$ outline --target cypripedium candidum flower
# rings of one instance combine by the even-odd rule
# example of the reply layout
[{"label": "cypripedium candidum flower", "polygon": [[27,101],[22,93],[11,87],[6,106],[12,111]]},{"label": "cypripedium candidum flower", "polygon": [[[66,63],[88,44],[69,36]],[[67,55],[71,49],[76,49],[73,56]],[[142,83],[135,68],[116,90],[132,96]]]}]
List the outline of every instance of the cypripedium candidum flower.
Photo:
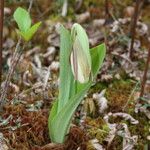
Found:
[{"label": "cypripedium candidum flower", "polygon": [[85,31],[82,27],[82,26],[76,23],[75,23],[72,28],[71,31],[72,42],[73,42],[72,46],[71,59],[70,57],[71,62],[71,66],[72,70],[75,80],[79,81],[80,83],[84,83],[88,82],[91,74],[91,57],[89,49],[89,43],[87,35]]}]

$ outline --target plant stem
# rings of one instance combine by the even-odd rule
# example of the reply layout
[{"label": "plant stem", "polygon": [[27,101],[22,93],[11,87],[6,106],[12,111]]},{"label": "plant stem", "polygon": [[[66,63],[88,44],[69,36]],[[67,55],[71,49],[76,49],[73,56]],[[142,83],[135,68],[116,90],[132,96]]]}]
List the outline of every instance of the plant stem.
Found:
[{"label": "plant stem", "polygon": [[2,106],[4,105],[5,101],[5,99],[9,85],[11,78],[16,67],[19,61],[23,51],[25,47],[25,44],[22,49],[20,49],[21,39],[19,39],[15,49],[15,52],[13,56],[11,65],[8,72],[4,85],[1,92],[2,92],[0,99],[1,103],[0,106],[0,110],[2,110]]},{"label": "plant stem", "polygon": [[3,40],[3,24],[4,10],[4,0],[1,0],[0,3],[0,84],[1,86],[2,76],[2,54]]},{"label": "plant stem", "polygon": [[[0,102],[1,102],[0,105],[0,111],[2,111],[3,105],[4,105],[6,101],[5,98],[7,94],[7,92],[11,78],[13,75],[15,69],[19,61],[23,51],[26,45],[23,43],[23,45],[22,49],[20,48],[21,42],[21,38],[20,36],[16,46],[14,54],[12,58],[12,62],[7,75],[4,85],[1,91]],[[28,11],[29,13],[31,9],[33,4],[33,0],[30,0],[29,3]]]},{"label": "plant stem", "polygon": [[62,12],[61,14],[64,18],[67,14],[68,8],[68,0],[64,0],[63,7],[62,8]]},{"label": "plant stem", "polygon": [[105,24],[109,18],[109,5],[108,0],[105,0]]},{"label": "plant stem", "polygon": [[[113,14],[111,12],[109,5],[109,0],[105,0],[105,6],[104,4],[105,10],[105,25],[109,24],[110,22],[113,18],[112,19]],[[112,15],[111,16],[111,14],[112,14]]]},{"label": "plant stem", "polygon": [[136,0],[136,6],[135,4],[134,14],[132,20],[130,34],[131,32],[131,43],[129,52],[129,56],[132,61],[133,57],[133,47],[135,38],[135,34],[137,22],[139,13],[141,0]]},{"label": "plant stem", "polygon": [[147,60],[145,67],[144,74],[143,75],[143,79],[141,84],[141,88],[140,97],[143,97],[144,93],[145,85],[146,83],[148,70],[150,62],[150,46],[149,48]]},{"label": "plant stem", "polygon": [[75,10],[75,12],[77,12],[81,9],[83,2],[83,0],[77,0],[77,4]]},{"label": "plant stem", "polygon": [[29,0],[29,4],[28,11],[30,13],[33,3],[33,0]]},{"label": "plant stem", "polygon": [[140,82],[138,81],[135,86],[130,95],[127,101],[123,107],[122,110],[124,112],[129,103],[132,98],[138,87]]}]

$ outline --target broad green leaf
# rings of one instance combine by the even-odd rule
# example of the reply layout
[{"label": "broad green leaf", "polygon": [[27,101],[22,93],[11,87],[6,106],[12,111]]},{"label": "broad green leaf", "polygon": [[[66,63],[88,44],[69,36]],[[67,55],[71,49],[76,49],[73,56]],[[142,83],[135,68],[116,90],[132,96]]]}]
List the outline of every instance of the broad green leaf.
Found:
[{"label": "broad green leaf", "polygon": [[95,47],[91,49],[90,54],[91,52],[92,64],[92,74],[95,78],[96,76],[99,71],[99,70],[103,63],[104,57],[105,59],[106,49],[106,45],[105,44],[101,44],[101,45]]},{"label": "broad green leaf", "polygon": [[14,13],[14,16],[13,14],[15,21],[16,21],[21,32],[26,32],[31,26],[31,21],[30,14],[24,9],[20,7],[18,7]]},{"label": "broad green leaf", "polygon": [[72,84],[74,79],[73,78],[72,72],[71,71],[70,64],[69,60],[71,51],[71,37],[69,31],[62,26],[60,28],[60,44],[61,42],[60,49],[60,83],[59,87],[58,108],[58,113],[62,107],[66,104],[69,99],[70,95],[70,90],[71,90],[73,85]]},{"label": "broad green leaf", "polygon": [[[58,100],[56,100],[53,104],[49,114],[48,123],[49,128],[51,125],[50,123],[54,121],[53,120],[57,113],[58,104]],[[49,130],[49,135],[51,135],[51,137],[54,137],[54,132],[51,130]]]},{"label": "broad green leaf", "polygon": [[90,87],[91,86],[91,82],[89,83],[87,83],[83,90],[70,99],[60,112],[54,117],[52,121],[50,121],[49,126],[50,131],[50,135],[52,142],[59,143],[63,143],[67,132],[68,131],[71,119],[71,118],[77,107],[80,103],[82,99]]},{"label": "broad green leaf", "polygon": [[[79,89],[76,95],[70,98],[68,102],[66,104],[57,115],[53,117],[53,120],[50,120],[51,118],[49,120],[49,125],[50,135],[52,142],[61,143],[63,143],[65,139],[66,133],[68,132],[71,119],[76,109],[80,103],[82,99],[87,92],[91,86],[92,85],[92,81],[89,81],[89,82],[85,84],[80,84],[79,82],[78,87]],[[92,66],[95,65],[92,70],[95,78],[101,66],[105,56],[106,51],[105,46],[104,44],[101,45],[91,49],[92,65]]]},{"label": "broad green leaf", "polygon": [[50,117],[52,121],[54,117],[57,113],[58,104],[58,100],[56,100],[53,104],[51,109],[50,112],[49,119]]},{"label": "broad green leaf", "polygon": [[33,36],[38,29],[41,24],[41,22],[39,22],[35,24],[25,32],[19,32],[19,33],[23,38],[25,41],[29,41]]}]

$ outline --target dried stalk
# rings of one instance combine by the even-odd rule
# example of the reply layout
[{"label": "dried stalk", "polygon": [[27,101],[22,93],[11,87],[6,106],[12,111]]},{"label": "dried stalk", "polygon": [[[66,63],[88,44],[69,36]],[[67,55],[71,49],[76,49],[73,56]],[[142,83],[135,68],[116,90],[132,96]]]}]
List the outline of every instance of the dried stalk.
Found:
[{"label": "dried stalk", "polygon": [[105,24],[107,24],[107,22],[110,16],[109,9],[109,4],[108,0],[105,0]]},{"label": "dried stalk", "polygon": [[0,98],[1,104],[1,106],[0,107],[4,105],[5,101],[5,98],[7,94],[7,92],[11,78],[17,65],[19,61],[23,51],[25,47],[25,44],[22,49],[20,47],[21,41],[20,38],[16,46],[14,55],[12,59],[12,62],[7,75],[4,85],[1,92],[2,93]]},{"label": "dried stalk", "polygon": [[[141,86],[140,97],[143,97],[144,93],[145,86],[147,79],[147,75],[150,62],[150,46],[149,48],[147,60],[145,67],[145,68],[142,81]],[[149,43],[149,45],[150,45],[150,44]]]},{"label": "dried stalk", "polygon": [[134,14],[132,20],[133,20],[131,24],[131,31],[130,29],[131,37],[131,43],[129,52],[129,56],[132,61],[133,57],[133,47],[135,39],[135,35],[136,31],[135,33],[136,30],[137,22],[140,8],[141,0],[136,0],[136,2]]},{"label": "dried stalk", "polygon": [[33,1],[35,0],[29,0],[29,5],[28,10],[29,14],[33,5]]},{"label": "dried stalk", "polygon": [[109,5],[108,0],[105,0],[105,15],[108,16],[109,16]]},{"label": "dried stalk", "polygon": [[135,86],[130,95],[127,101],[123,107],[122,109],[123,113],[126,109],[129,103],[133,97],[135,93],[138,88],[140,82],[138,81]]},{"label": "dried stalk", "polygon": [[61,14],[64,18],[67,14],[68,8],[68,0],[64,0],[63,7],[62,8],[62,12]]},{"label": "dried stalk", "polygon": [[83,2],[83,0],[77,0],[76,3],[77,1],[76,9],[75,7],[75,12],[77,12],[81,9]]},{"label": "dried stalk", "polygon": [[[4,85],[1,91],[1,95],[0,100],[1,104],[0,102],[0,111],[2,110],[3,106],[5,103],[5,98],[7,94],[8,89],[11,78],[13,75],[15,69],[19,61],[23,51],[24,50],[26,45],[24,44],[22,48],[21,47],[21,37],[20,37],[17,43],[14,54],[12,60],[12,62],[7,75]],[[33,4],[33,0],[31,0],[29,6],[28,11],[29,13],[31,9]]]},{"label": "dried stalk", "polygon": [[4,9],[4,0],[1,0],[0,3],[0,85],[1,83],[2,78],[1,80],[2,74],[2,49],[3,45],[2,47],[3,43],[3,23]]}]

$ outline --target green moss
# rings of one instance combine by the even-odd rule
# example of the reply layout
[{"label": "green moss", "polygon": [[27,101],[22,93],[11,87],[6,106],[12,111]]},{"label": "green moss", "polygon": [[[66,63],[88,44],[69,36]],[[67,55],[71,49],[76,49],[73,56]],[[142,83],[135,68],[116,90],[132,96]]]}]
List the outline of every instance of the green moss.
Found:
[{"label": "green moss", "polygon": [[95,150],[95,149],[90,141],[87,143],[87,150]]},{"label": "green moss", "polygon": [[104,120],[102,119],[104,118],[99,117],[95,119],[88,117],[87,117],[85,121],[87,125],[89,125],[91,127],[101,128],[102,130],[103,125],[105,125],[106,124]]},{"label": "green moss", "polygon": [[99,141],[100,144],[102,144],[104,140],[107,136],[108,135],[108,131],[103,130],[101,129],[93,128],[89,130],[88,133],[90,136],[90,137],[95,138]]},{"label": "green moss", "polygon": [[115,136],[110,146],[108,147],[112,150],[122,150],[122,137],[118,136]]},{"label": "green moss", "polygon": [[69,19],[73,21],[75,21],[76,17],[75,15],[75,11],[73,7],[69,7],[68,10],[67,19]]},{"label": "green moss", "polygon": [[106,82],[97,82],[94,86],[93,85],[91,89],[90,87],[89,94],[90,95],[96,92],[102,91],[102,90],[107,88],[108,87],[108,83]]},{"label": "green moss", "polygon": [[142,11],[142,21],[149,25],[150,25],[150,20],[149,22],[150,18],[150,14],[149,12],[150,8],[150,5],[147,5],[147,7],[146,5]]},{"label": "green moss", "polygon": [[139,70],[144,70],[145,68],[145,61],[143,60],[139,60],[138,66]]},{"label": "green moss", "polygon": [[143,147],[147,144],[148,144],[147,136],[149,135],[150,123],[148,119],[145,115],[146,114],[140,113],[136,114],[136,113],[130,111],[131,115],[140,122],[138,123],[140,124],[135,125],[131,124],[128,122],[127,122],[129,129],[129,130],[131,133],[131,135],[138,135],[138,143],[135,147],[136,150],[140,150],[145,148]]},{"label": "green moss", "polygon": [[108,126],[105,122],[100,116],[99,118],[95,119],[87,118],[87,119],[86,121],[89,126],[90,128],[91,126],[91,128],[87,130],[87,134],[89,135],[90,139],[92,139],[96,138],[99,142],[101,144],[103,144],[104,140],[108,135],[110,130]]},{"label": "green moss", "polygon": [[86,7],[87,8],[91,6],[92,6],[95,7],[93,6],[98,7],[103,7],[104,5],[104,1],[90,0],[86,0],[84,3],[84,4]]},{"label": "green moss", "polygon": [[52,20],[53,22],[57,22],[60,21],[58,22],[63,22],[63,20],[62,16],[61,16],[57,14],[53,14],[50,16],[50,20]]},{"label": "green moss", "polygon": [[106,97],[108,101],[110,111],[115,112],[121,111],[123,107],[126,103],[129,98],[130,95],[133,89],[134,85],[135,84],[130,81],[132,80],[125,80],[127,81],[121,80],[120,81],[116,81],[112,83],[106,91]]}]

